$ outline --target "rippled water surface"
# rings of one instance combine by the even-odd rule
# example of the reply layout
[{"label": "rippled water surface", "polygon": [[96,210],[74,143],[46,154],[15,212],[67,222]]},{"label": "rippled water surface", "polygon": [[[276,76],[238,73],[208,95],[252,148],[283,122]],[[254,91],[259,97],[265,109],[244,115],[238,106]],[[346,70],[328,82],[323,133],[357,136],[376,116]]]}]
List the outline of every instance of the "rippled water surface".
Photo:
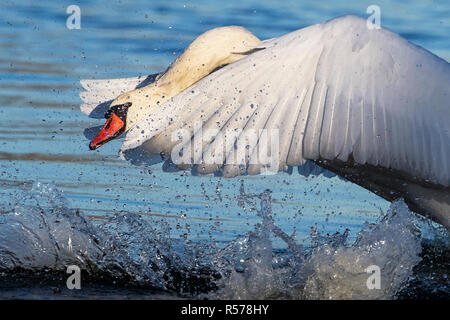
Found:
[{"label": "rippled water surface", "polygon": [[[87,298],[178,298],[182,297],[327,299],[352,298],[428,298],[450,296],[448,233],[412,214],[401,202],[391,204],[369,192],[328,172],[309,166],[270,176],[246,176],[229,180],[216,176],[194,176],[189,172],[177,171],[160,162],[150,166],[138,166],[120,160],[117,154],[122,140],[113,141],[96,151],[90,151],[83,129],[103,124],[99,120],[88,118],[79,111],[79,79],[97,79],[146,75],[163,71],[197,35],[213,27],[228,25],[242,25],[262,39],[275,37],[300,28],[345,14],[368,16],[366,9],[373,1],[155,1],[33,1],[16,0],[1,2],[0,24],[0,273],[0,298]],[[446,1],[378,1],[382,15],[382,25],[450,61],[450,4]],[[84,288],[76,292],[65,289],[65,270],[68,264],[79,264],[87,276]],[[365,267],[373,264],[383,266],[386,273],[381,291],[367,291]],[[81,30],[68,30],[66,9],[71,3],[81,7]]]}]

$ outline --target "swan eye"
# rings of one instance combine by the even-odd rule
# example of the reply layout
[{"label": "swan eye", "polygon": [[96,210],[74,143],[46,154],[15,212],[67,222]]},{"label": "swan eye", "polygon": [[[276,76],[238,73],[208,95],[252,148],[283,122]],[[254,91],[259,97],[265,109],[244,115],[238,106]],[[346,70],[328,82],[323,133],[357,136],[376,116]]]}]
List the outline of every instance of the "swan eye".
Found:
[{"label": "swan eye", "polygon": [[117,105],[115,105],[111,107],[110,108],[104,115],[105,119],[109,119],[112,115],[112,113],[114,113],[120,118],[123,120],[126,116],[128,109],[132,104],[131,102],[126,102],[128,103]]}]

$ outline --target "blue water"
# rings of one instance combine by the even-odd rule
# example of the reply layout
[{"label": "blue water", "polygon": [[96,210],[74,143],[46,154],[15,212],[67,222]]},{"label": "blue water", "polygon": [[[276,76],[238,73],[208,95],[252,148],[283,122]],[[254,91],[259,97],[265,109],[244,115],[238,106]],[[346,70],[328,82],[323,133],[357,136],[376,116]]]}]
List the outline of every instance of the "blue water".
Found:
[{"label": "blue water", "polygon": [[[326,172],[314,171],[308,176],[299,174],[296,167],[291,172],[268,176],[246,176],[229,180],[214,176],[199,177],[183,171],[167,172],[161,162],[150,167],[136,166],[120,160],[117,155],[122,140],[112,141],[96,151],[88,151],[88,142],[83,133],[85,128],[102,125],[98,120],[88,118],[79,111],[79,79],[128,77],[162,72],[196,36],[213,27],[229,25],[243,25],[261,39],[276,37],[300,28],[346,14],[367,17],[366,9],[372,1],[190,1],[72,1],[42,1],[8,0],[1,3],[0,22],[0,213],[8,213],[9,208],[22,204],[17,192],[31,195],[37,191],[31,187],[37,183],[51,183],[65,199],[67,208],[74,209],[95,225],[100,225],[121,211],[169,223],[170,237],[184,241],[203,241],[225,244],[251,231],[261,219],[256,215],[257,201],[253,207],[241,207],[238,200],[242,185],[246,193],[262,193],[266,188],[272,191],[272,210],[275,224],[299,243],[312,245],[311,230],[317,230],[323,234],[349,231],[349,241],[354,241],[366,222],[376,222],[388,211],[390,204],[366,190]],[[450,61],[450,4],[445,1],[378,1],[381,11],[381,24],[445,59]],[[69,30],[66,26],[66,8],[73,3],[81,8],[81,30]],[[286,249],[286,242],[274,237],[273,249]]]}]

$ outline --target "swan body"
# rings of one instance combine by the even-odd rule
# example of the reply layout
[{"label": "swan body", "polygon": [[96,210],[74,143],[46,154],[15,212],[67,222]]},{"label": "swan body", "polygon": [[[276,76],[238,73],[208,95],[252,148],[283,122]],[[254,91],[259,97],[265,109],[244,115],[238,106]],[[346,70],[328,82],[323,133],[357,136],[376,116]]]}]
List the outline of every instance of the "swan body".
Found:
[{"label": "swan body", "polygon": [[[261,152],[277,160],[271,170],[275,172],[284,170],[289,166],[299,166],[310,160],[390,200],[403,196],[413,210],[431,217],[450,229],[450,66],[448,62],[384,29],[368,29],[364,19],[352,16],[345,16],[286,34],[282,37],[261,41],[242,27],[227,27],[210,30],[196,39],[165,73],[154,77],[154,82],[144,85],[146,79],[139,78],[104,80],[83,80],[82,85],[87,91],[81,94],[84,102],[81,110],[90,115],[100,105],[129,105],[123,130],[128,132],[121,149],[121,155],[126,158],[129,150],[142,147],[149,155],[162,152],[173,155],[174,148],[189,156],[177,165],[183,167],[196,165],[198,172],[207,174],[221,169],[225,177],[261,173],[269,164],[257,161]],[[238,160],[234,150],[245,145],[244,154]],[[277,134],[263,140],[263,130],[271,130]],[[279,141],[262,147],[264,141]],[[174,133],[183,134],[174,140]]]}]

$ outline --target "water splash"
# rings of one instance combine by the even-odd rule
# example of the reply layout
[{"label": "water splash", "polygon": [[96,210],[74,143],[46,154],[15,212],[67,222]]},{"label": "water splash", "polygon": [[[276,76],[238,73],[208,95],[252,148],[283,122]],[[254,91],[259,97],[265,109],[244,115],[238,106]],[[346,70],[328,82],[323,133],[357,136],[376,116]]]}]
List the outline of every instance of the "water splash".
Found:
[{"label": "water splash", "polygon": [[12,270],[16,269],[33,270],[61,270],[71,264],[76,264],[85,269],[91,271],[96,266],[91,263],[101,259],[103,255],[97,235],[97,230],[79,214],[77,210],[69,209],[65,200],[57,190],[52,185],[36,183],[30,193],[20,192],[12,196],[16,198],[6,209],[6,213],[0,214],[0,270]]},{"label": "water splash", "polygon": [[[228,270],[222,266],[222,270],[227,270],[222,278],[221,289],[215,296],[219,298],[250,299],[382,299],[392,298],[406,284],[414,266],[420,261],[421,243],[420,231],[414,225],[416,219],[403,202],[393,203],[388,213],[379,224],[367,224],[359,234],[356,241],[350,245],[346,244],[348,232],[326,236],[319,235],[315,229],[310,233],[314,244],[313,248],[303,248],[274,224],[271,207],[270,191],[267,191],[260,195],[244,195],[245,201],[252,197],[261,198],[261,208],[258,214],[262,217],[261,223],[255,226],[255,231],[243,238],[232,242],[219,257],[226,262],[233,259],[223,259],[224,256],[236,256],[234,270],[228,265]],[[369,289],[367,285],[368,275],[364,269],[372,265],[378,265],[381,270],[381,290]],[[271,249],[270,233],[288,243],[289,253],[277,254]]]},{"label": "water splash", "polygon": [[99,225],[94,225],[76,210],[68,208],[66,201],[53,185],[37,183],[29,194],[18,193],[15,204],[0,216],[0,272],[8,273],[49,271],[54,272],[65,272],[68,265],[76,265],[92,277],[112,279],[119,282],[165,290],[174,290],[181,294],[186,293],[193,294],[213,288],[213,283],[207,279],[215,276],[213,272],[208,272],[205,268],[194,263],[192,250],[178,240],[171,239],[168,224],[159,221],[156,229],[145,219],[138,215],[125,212],[117,213],[108,221]]},{"label": "water splash", "polygon": [[[416,264],[420,262],[421,244],[420,232],[414,224],[416,218],[408,209],[405,203],[400,201],[392,204],[387,216],[378,224],[367,224],[363,230],[359,233],[356,241],[349,246],[339,244],[334,246],[327,243],[314,249],[307,263],[313,271],[306,281],[303,293],[303,298],[315,299],[387,299],[393,297],[407,282]],[[378,266],[380,270],[381,289],[368,289],[367,280],[369,276],[365,270],[372,265]]]},{"label": "water splash", "polygon": [[[17,195],[0,217],[0,271],[7,275],[20,271],[65,271],[68,265],[76,264],[94,278],[104,278],[121,280],[126,284],[159,289],[194,298],[249,299],[390,299],[408,285],[415,266],[420,262],[422,235],[417,225],[421,223],[402,201],[395,202],[382,220],[374,224],[366,224],[354,243],[348,244],[348,232],[324,235],[312,228],[310,238],[313,245],[308,247],[302,245],[276,225],[272,208],[271,192],[268,190],[260,194],[246,194],[242,185],[237,200],[240,206],[255,206],[259,202],[257,213],[260,219],[253,230],[224,245],[213,242],[197,242],[173,239],[170,228],[166,222],[151,221],[138,215],[125,212],[118,213],[106,222],[96,226],[77,211],[69,208],[63,196],[51,185],[36,183],[31,192]],[[381,289],[368,289],[366,268],[371,265],[378,265],[381,271]],[[287,246],[287,250],[276,250],[273,246],[273,238],[281,239]]]}]

